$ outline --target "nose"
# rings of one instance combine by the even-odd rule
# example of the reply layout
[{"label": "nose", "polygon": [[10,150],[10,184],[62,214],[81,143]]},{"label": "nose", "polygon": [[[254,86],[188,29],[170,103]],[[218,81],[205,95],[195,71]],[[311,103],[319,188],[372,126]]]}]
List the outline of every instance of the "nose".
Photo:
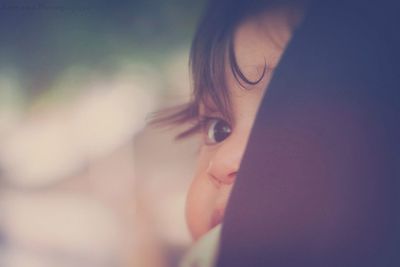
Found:
[{"label": "nose", "polygon": [[236,176],[238,168],[236,168],[227,164],[223,166],[215,162],[210,162],[209,169],[208,173],[210,178],[216,182],[220,185],[224,184],[225,185],[230,185],[234,183]]},{"label": "nose", "polygon": [[245,142],[238,142],[233,139],[230,140],[226,140],[218,146],[213,156],[211,157],[207,171],[208,174],[211,179],[221,185],[230,185],[234,183],[238,171],[240,166],[241,159],[243,155],[245,147]]}]

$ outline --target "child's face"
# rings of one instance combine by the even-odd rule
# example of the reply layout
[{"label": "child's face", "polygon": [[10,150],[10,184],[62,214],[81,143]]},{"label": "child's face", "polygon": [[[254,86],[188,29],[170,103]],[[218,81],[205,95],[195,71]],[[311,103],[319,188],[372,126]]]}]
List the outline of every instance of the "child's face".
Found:
[{"label": "child's face", "polygon": [[267,72],[259,83],[253,86],[248,85],[248,90],[243,88],[234,77],[228,65],[226,72],[226,79],[231,101],[232,115],[233,120],[229,122],[217,112],[210,110],[205,110],[204,105],[201,109],[201,117],[206,120],[205,129],[202,133],[203,143],[200,150],[196,172],[187,197],[186,216],[189,228],[195,240],[222,221],[227,203],[234,183],[258,107],[267,86],[271,78],[273,69],[277,64],[291,35],[293,22],[293,12],[287,8],[280,8],[269,11],[258,17],[247,20],[238,27],[234,39],[235,53],[240,68],[249,80],[258,80],[266,62],[267,66]]}]

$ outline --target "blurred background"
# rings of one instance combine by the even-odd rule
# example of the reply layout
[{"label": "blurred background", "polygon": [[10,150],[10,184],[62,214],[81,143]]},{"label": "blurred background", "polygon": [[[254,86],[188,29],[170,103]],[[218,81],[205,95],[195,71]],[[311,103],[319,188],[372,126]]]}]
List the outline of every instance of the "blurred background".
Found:
[{"label": "blurred background", "polygon": [[204,1],[164,0],[138,0],[117,4],[110,1],[34,1],[0,1],[0,266],[8,267],[109,266],[175,266],[191,241],[184,219],[184,199],[192,176],[197,148],[196,140],[173,141],[176,130],[150,127],[146,125],[150,114],[160,109],[187,101],[190,91],[188,68],[188,56],[190,44]]}]

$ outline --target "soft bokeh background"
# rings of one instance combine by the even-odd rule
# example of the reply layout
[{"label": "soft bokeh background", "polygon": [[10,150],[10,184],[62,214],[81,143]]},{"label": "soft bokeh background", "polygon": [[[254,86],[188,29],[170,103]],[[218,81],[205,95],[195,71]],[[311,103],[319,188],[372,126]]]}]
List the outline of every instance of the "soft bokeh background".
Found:
[{"label": "soft bokeh background", "polygon": [[0,1],[0,266],[8,267],[107,266],[175,266],[191,241],[184,220],[184,200],[193,170],[196,153],[196,140],[190,140],[176,143],[172,140],[176,131],[146,127],[146,119],[152,112],[187,100],[190,92],[188,73],[188,55],[191,38],[204,1],[164,0],[131,1],[127,4],[117,4],[110,1]]}]

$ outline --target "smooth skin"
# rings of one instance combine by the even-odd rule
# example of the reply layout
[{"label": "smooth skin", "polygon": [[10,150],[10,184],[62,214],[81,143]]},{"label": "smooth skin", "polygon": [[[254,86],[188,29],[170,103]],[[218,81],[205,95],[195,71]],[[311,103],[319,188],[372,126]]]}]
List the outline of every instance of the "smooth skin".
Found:
[{"label": "smooth skin", "polygon": [[196,171],[187,196],[186,209],[186,219],[192,235],[195,241],[215,226],[222,222],[228,200],[236,178],[248,139],[260,102],[271,79],[274,70],[292,34],[294,25],[297,25],[300,17],[298,12],[291,8],[284,7],[270,10],[256,17],[252,17],[240,24],[235,33],[234,38],[235,53],[239,66],[249,80],[258,80],[266,63],[267,70],[262,80],[256,85],[246,85],[246,91],[234,77],[227,63],[226,80],[230,96],[233,120],[229,122],[218,112],[211,110],[205,110],[203,105],[200,112],[201,116],[208,117],[208,122],[201,133],[203,141],[201,145]]}]

